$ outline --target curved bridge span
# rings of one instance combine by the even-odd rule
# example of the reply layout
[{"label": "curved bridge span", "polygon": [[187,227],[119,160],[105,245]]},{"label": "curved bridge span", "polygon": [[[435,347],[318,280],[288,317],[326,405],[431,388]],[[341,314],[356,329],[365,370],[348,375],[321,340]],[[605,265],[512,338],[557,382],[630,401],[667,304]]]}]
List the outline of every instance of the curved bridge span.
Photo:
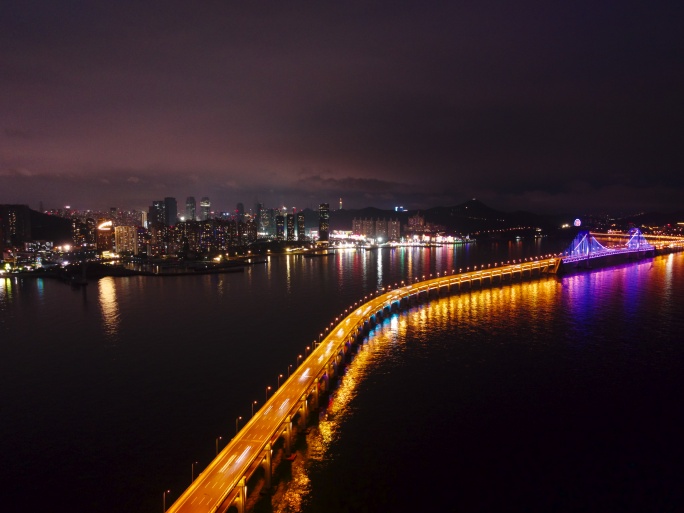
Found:
[{"label": "curved bridge span", "polygon": [[327,334],[299,366],[206,468],[172,505],[167,511],[175,513],[224,512],[233,505],[240,513],[244,513],[248,491],[246,482],[257,469],[263,468],[265,472],[265,487],[270,489],[272,447],[280,437],[284,437],[286,454],[290,453],[293,441],[293,420],[305,424],[309,410],[318,408],[319,394],[328,390],[331,382],[350,347],[367,328],[386,312],[409,304],[410,300],[435,293],[460,291],[463,286],[484,286],[524,277],[557,272],[562,259],[555,257],[508,265],[489,267],[471,271],[448,274],[419,282],[406,284],[371,294],[366,301],[347,310],[347,315],[337,325],[326,331]]}]

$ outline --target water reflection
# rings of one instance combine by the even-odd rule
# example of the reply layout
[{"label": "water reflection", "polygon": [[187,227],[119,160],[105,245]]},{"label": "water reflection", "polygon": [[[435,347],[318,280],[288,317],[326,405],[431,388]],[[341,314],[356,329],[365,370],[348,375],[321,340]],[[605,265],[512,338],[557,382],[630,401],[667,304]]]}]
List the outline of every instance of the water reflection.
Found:
[{"label": "water reflection", "polygon": [[378,255],[376,261],[377,283],[376,288],[379,290],[384,287],[383,282],[383,258],[382,249],[378,249],[379,254]]},{"label": "water reflection", "polygon": [[105,277],[98,280],[98,286],[99,300],[103,318],[104,331],[107,336],[116,337],[119,328],[120,318],[116,292],[115,278],[111,277]]}]

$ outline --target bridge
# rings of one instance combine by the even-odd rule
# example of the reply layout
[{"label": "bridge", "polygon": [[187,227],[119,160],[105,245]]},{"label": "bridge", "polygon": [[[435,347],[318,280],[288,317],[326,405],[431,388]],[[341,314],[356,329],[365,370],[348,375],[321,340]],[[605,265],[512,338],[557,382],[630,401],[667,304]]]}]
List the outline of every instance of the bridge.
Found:
[{"label": "bridge", "polygon": [[258,469],[264,470],[264,488],[269,489],[271,485],[273,447],[280,438],[284,439],[285,455],[291,454],[296,424],[305,427],[309,411],[317,408],[321,394],[329,390],[350,348],[376,322],[393,310],[408,306],[410,302],[436,294],[456,292],[465,287],[482,286],[557,272],[561,258],[551,256],[510,262],[456,270],[433,276],[417,278],[411,283],[402,282],[370,294],[348,308],[329,326],[308,355],[218,455],[167,510],[173,513],[223,513],[232,507],[240,513],[245,513],[248,494],[247,482]]},{"label": "bridge", "polygon": [[592,233],[585,231],[579,232],[568,248],[562,255],[562,260],[563,264],[577,264],[584,263],[588,266],[590,261],[598,259],[609,259],[620,255],[631,256],[652,256],[655,250],[655,246],[649,243],[638,228],[633,228],[629,231],[627,241],[624,245],[620,245],[612,247],[606,247],[599,242]]},{"label": "bridge", "polygon": [[[411,302],[434,295],[449,294],[467,288],[491,286],[513,280],[558,273],[563,263],[577,263],[620,255],[652,255],[655,247],[635,228],[627,235],[627,242],[613,247],[606,247],[598,242],[592,233],[581,231],[564,254],[530,258],[455,270],[441,274],[413,278],[412,282],[402,282],[370,294],[348,308],[327,327],[308,355],[297,360],[298,366],[228,444],[168,509],[173,513],[222,513],[232,508],[239,513],[245,512],[248,495],[247,482],[259,469],[263,469],[265,489],[271,488],[273,447],[282,437],[286,456],[291,455],[297,426],[305,427],[309,412],[318,408],[320,396],[329,391],[351,348],[372,326],[391,311],[407,307]],[[684,249],[684,239],[675,236],[673,241],[660,241],[659,246],[676,244],[678,250]]]}]

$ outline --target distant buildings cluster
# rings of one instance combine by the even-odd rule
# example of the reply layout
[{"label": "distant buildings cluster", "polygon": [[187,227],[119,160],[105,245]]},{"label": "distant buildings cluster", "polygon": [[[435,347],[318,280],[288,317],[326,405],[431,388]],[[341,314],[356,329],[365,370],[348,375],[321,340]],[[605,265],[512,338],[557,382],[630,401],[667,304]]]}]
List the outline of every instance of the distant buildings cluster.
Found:
[{"label": "distant buildings cluster", "polygon": [[[87,258],[90,254],[157,257],[172,255],[191,258],[210,253],[228,253],[232,250],[239,251],[258,240],[326,245],[329,239],[329,205],[324,203],[319,206],[317,223],[313,219],[307,224],[305,213],[294,209],[290,212],[283,209],[264,208],[263,204],[257,204],[254,212],[245,212],[243,203],[238,203],[234,212],[222,212],[217,215],[211,211],[211,204],[208,196],[201,199],[198,213],[194,197],[187,197],[184,215],[179,215],[176,198],[167,197],[162,200],[154,200],[147,211],[121,211],[113,207],[108,211],[90,211],[80,212],[67,207],[42,213],[35,212],[24,205],[0,205],[0,260],[13,262],[36,259],[35,251],[52,252],[55,237],[42,241],[36,238],[37,228],[48,220],[59,225],[59,244],[72,254],[76,251]],[[55,235],[55,230],[42,231]]]},{"label": "distant buildings cluster", "polygon": [[401,226],[398,219],[390,219],[380,218],[376,219],[370,218],[354,218],[352,222],[352,232],[354,235],[361,236],[378,241],[398,241],[401,236]]}]

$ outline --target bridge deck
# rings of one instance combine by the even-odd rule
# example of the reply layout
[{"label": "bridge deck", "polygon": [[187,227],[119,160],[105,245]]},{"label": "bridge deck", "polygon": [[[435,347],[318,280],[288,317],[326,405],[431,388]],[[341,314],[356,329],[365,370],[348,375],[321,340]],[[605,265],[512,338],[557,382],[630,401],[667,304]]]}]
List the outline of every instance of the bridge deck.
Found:
[{"label": "bridge deck", "polygon": [[318,386],[318,380],[326,374],[330,365],[336,361],[348,342],[354,338],[367,320],[382,310],[403,299],[443,287],[450,287],[478,281],[499,279],[519,273],[521,277],[525,272],[540,271],[556,272],[560,258],[550,258],[442,276],[396,288],[380,294],[355,308],[338,324],[331,331],[281,386],[273,394],[208,466],[167,510],[172,513],[191,513],[224,511],[241,492],[244,482],[259,465],[274,442],[279,438],[310,393]]}]

